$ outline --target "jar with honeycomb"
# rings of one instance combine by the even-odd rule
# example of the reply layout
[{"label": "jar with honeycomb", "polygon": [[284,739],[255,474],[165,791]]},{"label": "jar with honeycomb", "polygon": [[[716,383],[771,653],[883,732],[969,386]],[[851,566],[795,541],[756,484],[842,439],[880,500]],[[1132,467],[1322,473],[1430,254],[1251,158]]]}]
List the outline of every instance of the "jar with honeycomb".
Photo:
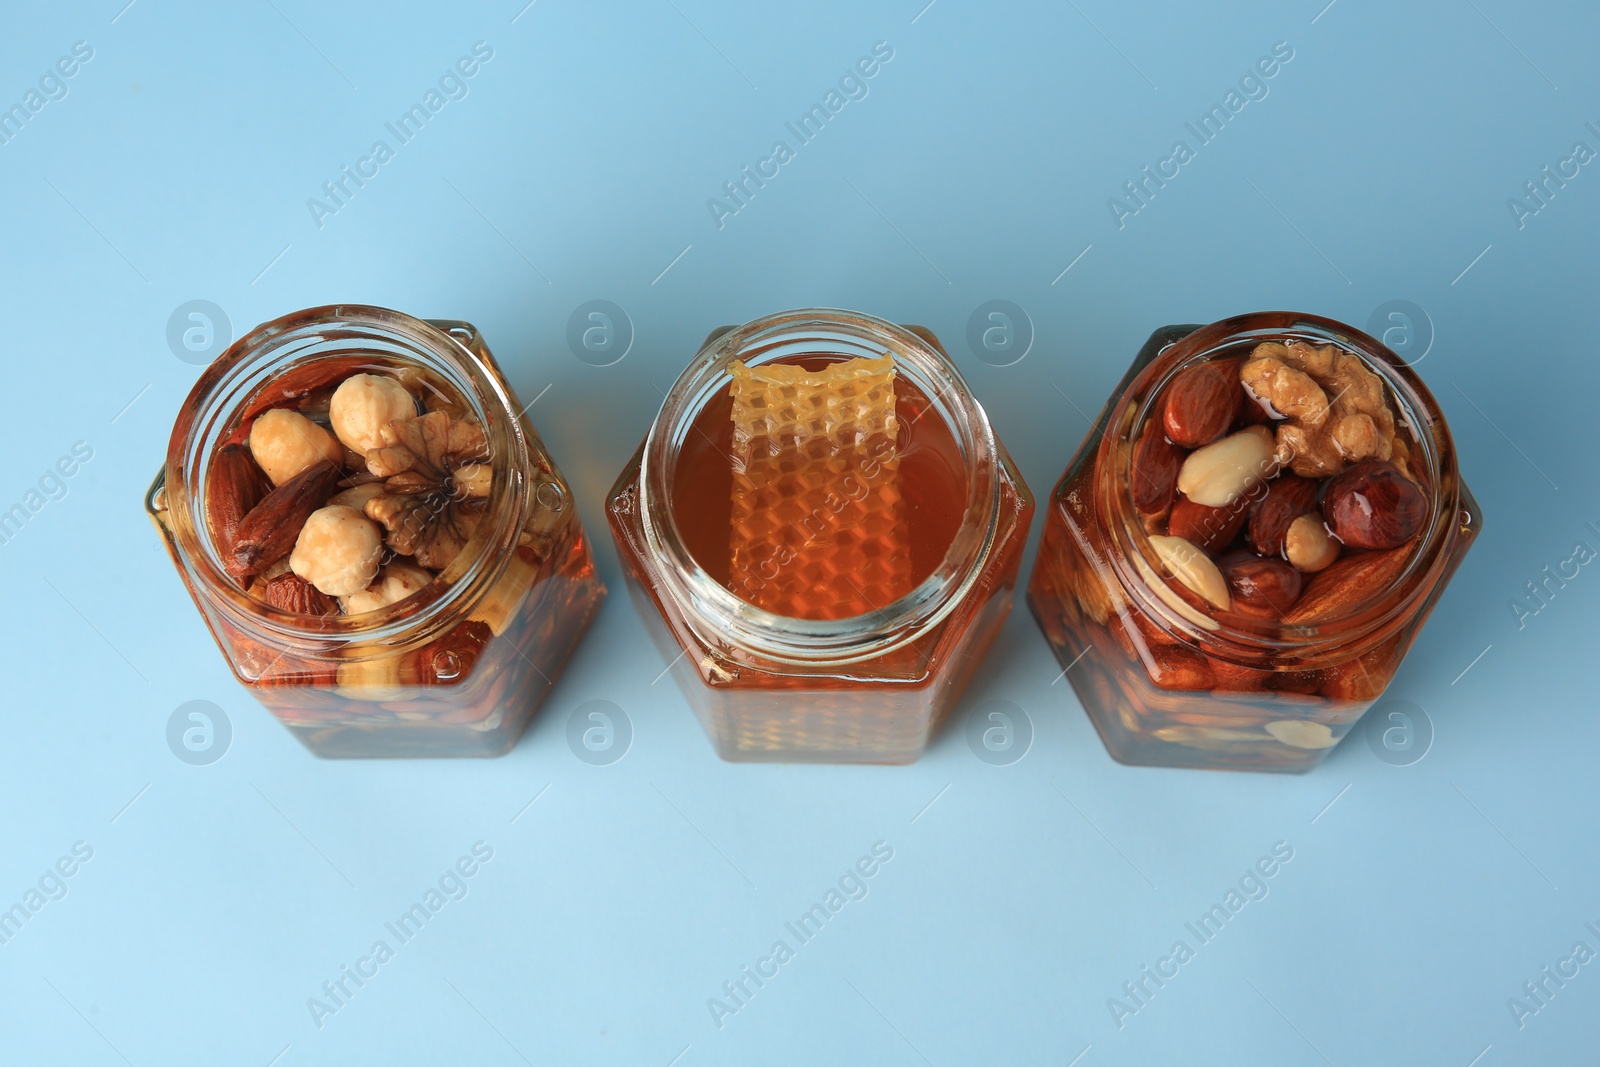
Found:
[{"label": "jar with honeycomb", "polygon": [[1032,510],[1032,496],[966,385],[932,333],[850,312],[812,309],[782,313],[716,332],[674,385],[645,440],[618,479],[607,501],[608,518],[641,614],[719,754],[728,760],[906,763],[921,754],[1006,618]]}]

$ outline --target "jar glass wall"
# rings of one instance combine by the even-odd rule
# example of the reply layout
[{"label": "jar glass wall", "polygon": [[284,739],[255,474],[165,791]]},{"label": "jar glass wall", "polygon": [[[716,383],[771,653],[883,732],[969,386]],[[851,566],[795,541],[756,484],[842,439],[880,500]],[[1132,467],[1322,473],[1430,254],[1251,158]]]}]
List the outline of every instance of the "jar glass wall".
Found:
[{"label": "jar glass wall", "polygon": [[[1138,355],[1053,491],[1028,596],[1037,619],[1112,757],[1129,764],[1303,772],[1320,762],[1388,686],[1423,623],[1481,527],[1482,513],[1458,474],[1455,449],[1438,405],[1411,368],[1380,343],[1348,326],[1310,315],[1276,312],[1241,316],[1203,327],[1177,326],[1157,330]],[[1217,495],[1218,480],[1247,466],[1253,471]]]},{"label": "jar glass wall", "polygon": [[[477,330],[466,322],[424,321],[381,308],[345,305],[304,310],[264,324],[237,341],[205,371],[178,414],[163,467],[145,502],[189,591],[236,677],[316,755],[331,757],[498,755],[514,745],[604,597],[571,495]],[[326,428],[333,387],[357,373],[406,383],[433,427],[480,429],[482,461],[473,467],[489,488],[474,491],[472,523],[456,522],[450,556],[429,560],[423,548],[396,540],[396,531],[432,530],[454,512],[409,511],[391,530],[382,557],[386,574],[395,561],[440,563],[431,570],[410,566],[421,588],[371,601],[340,597],[343,608],[312,614],[262,596],[258,578],[239,578],[231,534],[218,531],[215,491],[227,445],[238,449],[262,413],[283,408]],[[396,484],[365,472],[361,454],[345,445],[337,488],[364,484],[375,493]],[[287,556],[272,569],[288,574]],[[397,556],[396,542],[417,555]],[[452,471],[464,481],[468,466]]]},{"label": "jar glass wall", "polygon": [[[640,613],[721,757],[731,760],[905,763],[921,754],[1006,617],[1033,506],[1030,492],[958,372],[931,333],[850,312],[812,309],[777,314],[714,333],[671,390],[646,438],[607,497],[607,515]],[[818,400],[812,435],[793,427],[752,442],[737,414],[735,381],[811,374],[845,365],[875,367],[892,358],[893,394],[883,394],[880,424],[831,422],[839,405]],[[782,466],[783,489],[761,481],[762,464]],[[857,446],[873,458],[846,459]]]}]

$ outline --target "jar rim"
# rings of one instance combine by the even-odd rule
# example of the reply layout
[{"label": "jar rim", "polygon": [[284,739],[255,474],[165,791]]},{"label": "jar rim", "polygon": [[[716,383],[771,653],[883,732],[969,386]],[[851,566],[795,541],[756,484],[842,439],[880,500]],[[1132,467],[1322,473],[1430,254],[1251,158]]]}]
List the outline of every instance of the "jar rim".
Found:
[{"label": "jar rim", "polygon": [[[163,476],[172,541],[181,562],[207,592],[207,600],[235,625],[301,649],[369,643],[378,655],[430,639],[472,610],[504,571],[531,504],[527,458],[530,454],[517,404],[487,350],[473,344],[478,332],[468,323],[451,320],[424,320],[385,307],[337,303],[295,311],[265,322],[239,337],[205,369],[182,404],[169,440]],[[318,618],[310,625],[306,616],[277,609],[244,591],[223,569],[204,514],[203,479],[221,430],[229,428],[265,385],[281,379],[287,371],[331,356],[318,348],[332,341],[350,345],[346,355],[360,355],[362,341],[387,346],[371,353],[375,360],[409,361],[446,377],[484,427],[493,457],[507,456],[507,478],[478,528],[454,562],[435,579],[445,578],[445,590],[420,601],[414,597],[359,615]],[[274,365],[287,354],[298,356],[284,367]]]},{"label": "jar rim", "polygon": [[[1111,470],[1113,477],[1101,479],[1101,529],[1117,547],[1111,560],[1124,589],[1139,597],[1138,608],[1175,635],[1238,647],[1247,654],[1264,648],[1281,651],[1304,650],[1311,646],[1345,649],[1379,633],[1428,594],[1433,582],[1417,579],[1448,564],[1461,510],[1461,485],[1453,441],[1436,399],[1406,361],[1374,337],[1341,322],[1308,313],[1274,311],[1243,314],[1198,327],[1160,350],[1145,366],[1131,373],[1104,415],[1108,422],[1096,456],[1097,471]],[[1150,584],[1161,581],[1160,567],[1128,491],[1132,446],[1149,421],[1160,417],[1155,405],[1174,376],[1188,366],[1240,354],[1241,347],[1289,338],[1332,345],[1357,357],[1379,376],[1420,454],[1411,458],[1425,466],[1429,509],[1426,523],[1402,569],[1389,582],[1337,614],[1293,624],[1280,620],[1256,620],[1232,611],[1196,629],[1197,608],[1183,612]]]},{"label": "jar rim", "polygon": [[[998,531],[1001,483],[998,445],[986,415],[947,354],[912,330],[866,314],[838,309],[806,308],[766,315],[710,337],[669,390],[645,440],[640,465],[640,518],[646,545],[663,564],[661,582],[708,644],[735,646],[777,664],[818,666],[854,663],[877,657],[915,641],[945,619],[977,581]],[[965,462],[964,518],[938,566],[911,591],[877,611],[838,619],[814,620],[780,615],[747,602],[712,576],[689,551],[672,508],[672,476],[683,436],[709,400],[732,379],[728,368],[736,359],[757,364],[785,358],[784,346],[805,343],[813,354],[831,351],[894,357],[897,369],[926,393],[955,439]]]}]

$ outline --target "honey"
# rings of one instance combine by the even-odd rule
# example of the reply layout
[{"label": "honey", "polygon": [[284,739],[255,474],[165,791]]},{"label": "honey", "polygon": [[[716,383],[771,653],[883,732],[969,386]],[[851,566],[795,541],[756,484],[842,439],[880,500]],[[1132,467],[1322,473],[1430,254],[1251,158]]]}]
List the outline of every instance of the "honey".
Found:
[{"label": "honey", "polygon": [[[679,530],[693,558],[718,582],[751,603],[778,614],[805,619],[836,619],[881,610],[928,578],[945,556],[961,523],[964,508],[959,447],[948,427],[938,418],[923,420],[932,402],[905,376],[892,376],[876,425],[851,421],[831,432],[739,433],[733,393],[712,399],[695,419],[676,464],[673,509]],[[837,358],[813,357],[766,365],[820,374],[845,364]]]}]

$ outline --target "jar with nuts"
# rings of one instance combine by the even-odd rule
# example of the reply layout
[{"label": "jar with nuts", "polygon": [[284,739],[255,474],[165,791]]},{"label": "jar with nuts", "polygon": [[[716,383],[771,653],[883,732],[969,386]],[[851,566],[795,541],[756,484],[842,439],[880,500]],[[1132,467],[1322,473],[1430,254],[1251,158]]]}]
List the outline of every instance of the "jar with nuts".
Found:
[{"label": "jar with nuts", "polygon": [[328,757],[497,756],[515,744],[605,596],[569,491],[477,330],[468,323],[420,320],[382,308],[344,305],[308,309],[263,325],[238,340],[205,371],[182,407],[146,506],[200,612],[238,679],[315,754]]},{"label": "jar with nuts", "polygon": [[1110,754],[1128,764],[1300,772],[1319,763],[1382,693],[1481,527],[1481,510],[1459,477],[1455,449],[1437,403],[1409,366],[1373,338],[1330,319],[1271,311],[1232,318],[1211,325],[1164,327],[1147,341],[1053,492],[1028,597],[1031,607]]}]

